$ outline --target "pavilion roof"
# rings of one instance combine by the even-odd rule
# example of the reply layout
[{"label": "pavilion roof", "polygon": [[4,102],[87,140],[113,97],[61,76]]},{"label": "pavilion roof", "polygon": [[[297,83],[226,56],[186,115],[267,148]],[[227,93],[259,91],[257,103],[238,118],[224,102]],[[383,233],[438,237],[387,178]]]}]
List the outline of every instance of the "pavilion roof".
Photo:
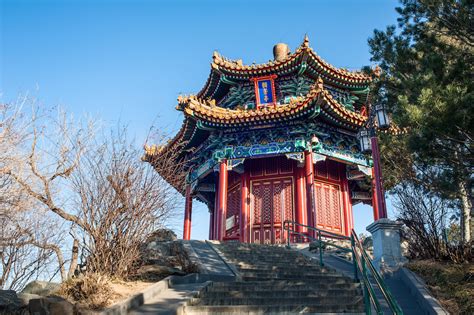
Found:
[{"label": "pavilion roof", "polygon": [[278,76],[283,76],[305,72],[306,75],[314,79],[321,78],[328,84],[351,90],[362,90],[367,89],[374,79],[380,75],[380,68],[375,68],[370,75],[360,71],[351,71],[333,66],[325,61],[319,56],[314,51],[309,45],[309,40],[306,35],[303,43],[293,52],[288,54],[286,58],[280,61],[274,60],[261,64],[244,65],[241,60],[232,60],[224,57],[217,52],[214,51],[210,74],[205,85],[197,95],[198,98],[204,98],[217,99],[226,93],[231,83],[235,83],[241,81],[247,81],[252,78],[256,77],[276,74]]},{"label": "pavilion roof", "polygon": [[215,100],[204,100],[196,96],[179,96],[177,109],[183,112],[185,117],[181,128],[175,137],[169,141],[167,145],[159,147],[151,146],[146,148],[145,159],[151,159],[166,150],[180,150],[185,151],[190,148],[199,145],[201,141],[207,137],[209,130],[218,129],[241,128],[266,125],[309,117],[314,117],[319,114],[325,120],[331,124],[339,126],[352,131],[356,131],[366,123],[367,117],[359,113],[347,109],[336,101],[324,87],[323,81],[320,77],[311,88],[306,96],[294,99],[288,104],[249,110],[241,109],[228,109],[217,106]]},{"label": "pavilion roof", "polygon": [[256,125],[264,123],[272,123],[284,120],[292,119],[306,114],[310,114],[310,109],[321,109],[325,117],[335,123],[350,129],[356,129],[362,126],[367,118],[359,113],[347,109],[336,101],[333,97],[330,92],[325,89],[321,77],[313,85],[308,93],[305,97],[298,97],[291,100],[289,104],[282,104],[277,106],[265,107],[257,109],[230,109],[216,106],[214,100],[207,100],[201,99],[197,96],[180,97],[177,109],[183,111],[186,117],[190,117],[197,119],[211,127],[216,128],[223,127],[248,126]]}]

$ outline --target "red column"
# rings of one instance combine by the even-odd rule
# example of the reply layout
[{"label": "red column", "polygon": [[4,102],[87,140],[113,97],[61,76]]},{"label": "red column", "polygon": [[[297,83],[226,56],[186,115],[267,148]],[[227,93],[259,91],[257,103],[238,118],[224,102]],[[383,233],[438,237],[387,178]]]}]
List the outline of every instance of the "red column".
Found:
[{"label": "red column", "polygon": [[[308,224],[307,217],[306,196],[305,173],[305,168],[297,167],[296,170],[296,201],[295,222],[306,225]],[[307,229],[301,226],[297,226],[297,231],[302,233],[307,231]]]},{"label": "red column", "polygon": [[379,151],[378,140],[376,136],[372,136],[371,139],[371,143],[372,153],[374,165],[374,172],[376,192],[377,197],[376,200],[379,218],[387,218],[387,214],[384,194],[382,182],[382,173],[380,163],[380,155]]},{"label": "red column", "polygon": [[345,165],[341,165],[340,174],[342,185],[343,194],[344,214],[344,219],[345,223],[344,232],[346,236],[350,236],[351,232],[353,228],[353,220],[352,205],[348,181],[346,172],[345,171]]},{"label": "red column", "polygon": [[248,221],[249,197],[248,176],[248,172],[244,172],[241,176],[241,206],[239,224],[240,222],[240,242],[247,242],[248,225]]},{"label": "red column", "polygon": [[223,240],[225,233],[226,229],[225,224],[227,209],[227,199],[228,181],[227,162],[225,159],[220,162],[219,169],[219,183],[218,196],[217,219],[216,229],[217,233],[216,238],[218,240]]},{"label": "red column", "polygon": [[307,213],[308,225],[315,228],[314,202],[315,204],[314,197],[314,168],[313,163],[312,152],[308,151],[305,151],[305,169],[306,187],[307,199],[306,197],[307,203],[306,201],[307,207]]},{"label": "red column", "polygon": [[185,211],[184,220],[183,239],[185,240],[189,240],[191,235],[191,226],[192,206],[192,202],[191,189],[189,183],[186,187],[185,200]]},{"label": "red column", "polygon": [[374,221],[376,221],[379,219],[379,215],[377,197],[376,186],[375,179],[375,175],[374,168],[372,168],[372,178],[371,182],[372,186],[372,203],[373,211]]}]

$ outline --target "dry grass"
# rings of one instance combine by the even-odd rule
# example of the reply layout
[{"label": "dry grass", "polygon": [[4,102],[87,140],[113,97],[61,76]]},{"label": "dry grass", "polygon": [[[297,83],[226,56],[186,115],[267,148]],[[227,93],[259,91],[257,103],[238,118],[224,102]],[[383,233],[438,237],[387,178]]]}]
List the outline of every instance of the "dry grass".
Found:
[{"label": "dry grass", "polygon": [[59,290],[58,295],[83,308],[95,310],[101,309],[109,305],[114,298],[114,292],[111,287],[109,279],[105,276],[95,273],[88,273],[75,278],[70,279],[64,282]]},{"label": "dry grass", "polygon": [[458,264],[441,262],[430,260],[419,260],[408,263],[407,267],[424,279],[432,293],[451,314],[474,314],[474,264],[470,263]]},{"label": "dry grass", "polygon": [[100,310],[139,293],[154,282],[139,281],[126,281],[118,279],[111,279],[105,276],[95,273],[89,273],[78,277],[70,279],[63,283],[57,295],[58,295],[77,305],[78,309]]}]

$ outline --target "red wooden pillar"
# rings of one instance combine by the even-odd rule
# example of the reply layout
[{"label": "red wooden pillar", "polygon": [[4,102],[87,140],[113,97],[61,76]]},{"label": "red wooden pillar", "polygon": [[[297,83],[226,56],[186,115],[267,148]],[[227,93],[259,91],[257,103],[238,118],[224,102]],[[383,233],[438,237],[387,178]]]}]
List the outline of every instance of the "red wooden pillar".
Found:
[{"label": "red wooden pillar", "polygon": [[373,167],[372,170],[372,178],[371,182],[372,186],[372,203],[373,211],[374,221],[376,221],[380,218],[379,213],[378,206],[377,195],[375,179],[375,172]]},{"label": "red wooden pillar", "polygon": [[[311,151],[305,151],[304,156],[305,154],[305,169],[306,187],[307,203],[306,201],[307,207],[307,213],[308,225],[312,227],[316,227],[315,216],[315,211],[314,206],[315,202],[314,197],[314,171],[313,160]],[[311,233],[311,235],[315,236],[315,233]]]},{"label": "red wooden pillar", "polygon": [[185,211],[184,220],[183,239],[186,240],[190,240],[191,232],[191,226],[192,206],[192,202],[191,189],[189,183],[186,187],[185,200]]},{"label": "red wooden pillar", "polygon": [[227,204],[228,180],[227,164],[227,160],[223,159],[220,163],[219,168],[219,183],[218,196],[217,219],[216,229],[217,233],[216,238],[218,240],[223,240],[226,231],[225,220],[226,222]]},{"label": "red wooden pillar", "polygon": [[353,218],[352,205],[350,193],[349,185],[347,177],[345,165],[341,165],[340,171],[340,175],[342,186],[343,199],[344,211],[343,210],[344,216],[344,232],[346,236],[350,236],[352,230],[354,225]]},{"label": "red wooden pillar", "polygon": [[249,199],[248,172],[241,173],[241,202],[240,217],[239,221],[240,225],[240,242],[247,242],[248,225]]},{"label": "red wooden pillar", "polygon": [[377,136],[373,136],[371,139],[371,146],[374,165],[373,169],[374,173],[376,192],[376,197],[377,195],[376,201],[378,213],[379,218],[387,218],[387,212],[385,203],[385,199],[382,181],[382,172],[380,164],[380,155]]},{"label": "red wooden pillar", "polygon": [[[296,170],[296,202],[295,221],[300,224],[307,225],[308,223],[307,216],[306,193],[305,172],[305,168],[297,167]],[[296,229],[298,232],[303,233],[307,231],[307,229],[301,226],[297,226]]]}]

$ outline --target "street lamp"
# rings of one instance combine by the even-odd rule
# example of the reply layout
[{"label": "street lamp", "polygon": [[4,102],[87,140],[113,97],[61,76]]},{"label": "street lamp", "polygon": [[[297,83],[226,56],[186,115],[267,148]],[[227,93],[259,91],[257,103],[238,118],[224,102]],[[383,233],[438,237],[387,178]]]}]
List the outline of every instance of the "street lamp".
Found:
[{"label": "street lamp", "polygon": [[360,146],[361,150],[364,154],[367,154],[371,152],[370,132],[368,129],[363,129],[359,131],[358,136],[360,142]]},{"label": "street lamp", "polygon": [[378,104],[376,105],[375,106],[375,114],[378,128],[383,129],[388,129],[390,126],[390,118],[387,111],[385,106],[382,104]]},{"label": "street lamp", "polygon": [[388,129],[390,126],[390,120],[385,106],[381,104],[378,104],[373,107],[368,106],[370,112],[366,127],[358,132],[358,136],[360,143],[361,151],[366,154],[372,152],[374,178],[375,182],[376,202],[374,206],[376,206],[378,211],[378,218],[387,218],[387,213],[385,199],[382,182],[382,175],[378,142],[375,129],[376,125],[380,129]]}]

